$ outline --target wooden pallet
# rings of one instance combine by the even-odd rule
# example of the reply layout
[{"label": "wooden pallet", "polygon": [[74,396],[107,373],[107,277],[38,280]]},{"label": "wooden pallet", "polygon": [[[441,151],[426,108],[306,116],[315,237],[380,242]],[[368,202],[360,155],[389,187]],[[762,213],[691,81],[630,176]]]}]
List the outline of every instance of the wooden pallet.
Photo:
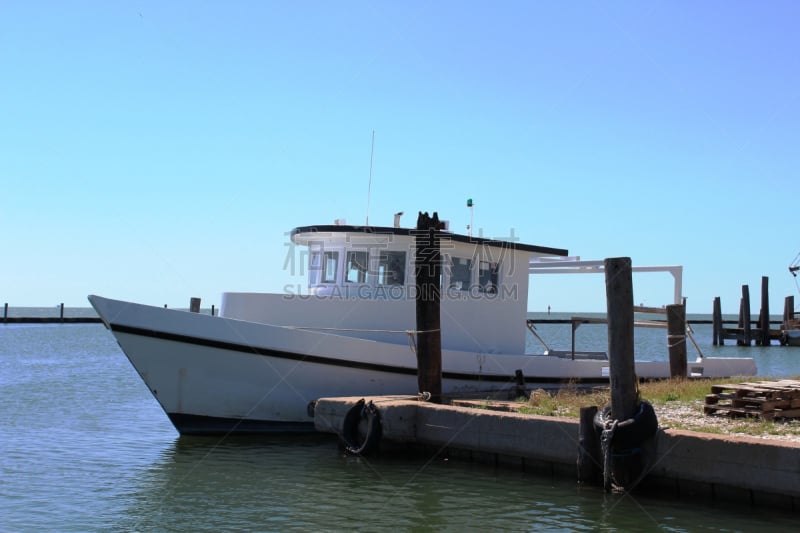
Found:
[{"label": "wooden pallet", "polygon": [[800,418],[800,381],[792,380],[782,380],[778,381],[765,381],[745,383],[715,385],[711,387],[712,394],[707,395],[705,399],[704,413],[708,415],[712,414],[725,415],[732,417],[757,417],[765,420]]}]

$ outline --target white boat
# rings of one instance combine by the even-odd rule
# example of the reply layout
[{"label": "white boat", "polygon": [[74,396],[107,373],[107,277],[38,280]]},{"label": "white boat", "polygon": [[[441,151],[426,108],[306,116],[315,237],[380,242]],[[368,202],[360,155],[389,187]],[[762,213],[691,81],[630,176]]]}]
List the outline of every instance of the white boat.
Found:
[{"label": "white boat", "polygon": [[[415,306],[413,260],[414,230],[397,227],[323,226],[296,227],[290,235],[293,243],[308,251],[309,285],[305,294],[223,293],[219,316],[89,296],[90,302],[178,431],[184,434],[313,430],[312,403],[320,397],[417,394],[416,357],[414,352]],[[444,233],[441,242],[443,262],[441,314],[442,364],[442,389],[444,394],[468,393],[514,390],[519,369],[527,386],[574,381],[603,383],[608,381],[607,359],[526,354],[526,319],[529,275],[534,269],[532,259],[567,257],[567,250]],[[687,365],[690,375],[727,376],[756,374],[752,358],[707,358]],[[667,361],[636,361],[636,373],[643,378],[664,378],[670,375]]]},{"label": "white boat", "polygon": [[789,346],[800,346],[800,329],[786,329],[782,331],[781,344]]}]

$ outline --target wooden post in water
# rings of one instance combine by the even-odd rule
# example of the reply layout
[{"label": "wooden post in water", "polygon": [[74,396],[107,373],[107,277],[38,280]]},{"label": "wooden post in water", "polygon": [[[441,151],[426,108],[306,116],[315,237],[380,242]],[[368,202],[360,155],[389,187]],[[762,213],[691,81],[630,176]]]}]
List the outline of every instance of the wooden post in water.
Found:
[{"label": "wooden post in water", "polygon": [[602,471],[602,461],[600,451],[600,440],[595,425],[594,420],[598,410],[597,406],[580,408],[579,427],[579,449],[577,463],[578,477],[578,481],[582,483],[594,483],[599,479]]},{"label": "wooden post in water", "polygon": [[666,305],[667,313],[667,335],[670,366],[670,378],[685,379],[687,376],[687,366],[686,329],[685,306],[681,304]]},{"label": "wooden post in water", "polygon": [[211,315],[212,317],[215,316],[215,308],[214,304],[212,304],[211,309]]},{"label": "wooden post in water", "polygon": [[190,311],[195,313],[199,313],[200,310],[201,298],[196,297],[192,297],[190,300]]},{"label": "wooden post in water", "polygon": [[[639,408],[638,379],[635,373],[634,356],[634,325],[632,271],[631,259],[627,257],[604,259],[604,265],[607,301],[608,348],[611,395],[611,420],[624,421],[633,417]],[[640,475],[642,467],[640,458],[637,454],[618,458],[612,456],[610,471],[613,479],[623,487],[630,487],[636,478]]]},{"label": "wooden post in water", "polygon": [[713,303],[713,312],[712,317],[713,327],[713,331],[712,335],[713,339],[713,345],[724,345],[723,325],[721,307],[721,302],[720,297],[715,297]]},{"label": "wooden post in water", "polygon": [[439,232],[441,228],[438,213],[434,212],[432,219],[427,213],[419,212],[415,236],[416,313],[418,382],[419,392],[429,392],[433,403],[442,403],[442,379],[440,311],[441,277],[440,242]]},{"label": "wooden post in water", "polygon": [[63,322],[64,316],[64,303],[61,303],[60,306],[60,321]]},{"label": "wooden post in water", "polygon": [[737,326],[740,331],[737,335],[737,345],[741,346],[744,345],[744,339],[743,335],[744,325],[744,300],[740,297],[740,305],[738,321]]},{"label": "wooden post in water", "polygon": [[759,320],[760,334],[758,342],[761,346],[770,346],[769,296],[768,293],[768,276],[762,276],[761,293],[761,304]]},{"label": "wooden post in water", "polygon": [[7,321],[8,313],[8,304],[7,301],[4,305],[4,323],[8,322]]},{"label": "wooden post in water", "polygon": [[785,300],[783,318],[783,329],[786,330],[791,328],[793,324],[792,323],[794,319],[794,296],[787,296]]},{"label": "wooden post in water", "polygon": [[742,285],[742,297],[740,311],[740,326],[743,332],[743,337],[741,342],[737,342],[738,344],[743,345],[750,346],[752,341],[751,318],[750,308],[749,285]]}]

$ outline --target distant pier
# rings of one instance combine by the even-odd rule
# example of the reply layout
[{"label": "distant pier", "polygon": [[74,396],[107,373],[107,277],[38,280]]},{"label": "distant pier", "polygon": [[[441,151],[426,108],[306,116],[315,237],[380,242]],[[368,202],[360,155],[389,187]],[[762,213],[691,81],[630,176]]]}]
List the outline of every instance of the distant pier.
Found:
[{"label": "distant pier", "polygon": [[[58,313],[53,315],[33,316],[9,316],[9,304],[4,302],[2,319],[1,324],[55,324],[59,323],[70,324],[79,324],[102,323],[100,316],[66,316],[65,311],[65,305],[62,303],[55,307]],[[196,312],[210,312],[200,310],[200,298],[191,298],[190,303],[189,311]],[[210,310],[211,316],[216,316],[218,312],[215,305],[212,304]],[[40,308],[18,307],[17,309],[42,309]],[[168,308],[165,303],[164,308]]]},{"label": "distant pier", "polygon": [[3,313],[2,324],[11,324],[30,323],[35,324],[66,323],[70,324],[83,323],[101,323],[101,319],[97,316],[65,316],[65,307],[63,303],[57,306],[58,312],[58,316],[9,316],[9,304],[5,303],[3,307]]},{"label": "distant pier", "polygon": [[[773,341],[777,341],[781,345],[795,345],[800,339],[800,321],[794,317],[794,296],[787,296],[784,305],[783,319],[779,322],[769,320],[768,277],[764,276],[762,280],[761,291],[761,306],[757,322],[751,319],[749,285],[742,285],[742,296],[740,300],[739,320],[736,327],[725,327],[724,323],[733,321],[723,321],[722,317],[720,297],[715,297],[713,304],[712,322],[713,326],[713,345],[724,345],[724,340],[735,340],[738,346],[750,346],[754,344],[760,346],[771,346]],[[773,323],[780,326],[772,329]]]},{"label": "distant pier", "polygon": [[101,319],[98,317],[4,317],[2,321],[5,324],[19,324],[24,323],[37,324],[35,323],[44,324],[63,323],[67,324],[90,323],[101,323]]}]

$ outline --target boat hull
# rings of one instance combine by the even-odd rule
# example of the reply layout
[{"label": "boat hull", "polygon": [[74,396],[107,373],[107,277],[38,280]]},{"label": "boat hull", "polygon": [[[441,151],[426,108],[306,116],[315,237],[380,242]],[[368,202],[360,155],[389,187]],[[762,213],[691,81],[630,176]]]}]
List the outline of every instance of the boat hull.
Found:
[{"label": "boat hull", "polygon": [[790,346],[800,346],[800,330],[794,329],[792,330],[784,330],[783,333],[782,344]]},{"label": "boat hull", "polygon": [[[396,395],[417,395],[416,357],[408,343],[397,344],[290,327],[249,322],[143,305],[91,296],[90,301],[156,400],[181,434],[292,432],[313,430],[313,403],[321,397]],[[521,369],[527,388],[565,382],[608,383],[608,362],[517,354],[496,354],[443,350],[442,390],[446,394],[494,393],[514,397],[516,389],[515,373]],[[752,359],[707,359],[701,363],[689,363],[689,373],[710,376],[752,375],[756,372]],[[636,373],[642,378],[669,378],[668,362],[636,361]]]}]

